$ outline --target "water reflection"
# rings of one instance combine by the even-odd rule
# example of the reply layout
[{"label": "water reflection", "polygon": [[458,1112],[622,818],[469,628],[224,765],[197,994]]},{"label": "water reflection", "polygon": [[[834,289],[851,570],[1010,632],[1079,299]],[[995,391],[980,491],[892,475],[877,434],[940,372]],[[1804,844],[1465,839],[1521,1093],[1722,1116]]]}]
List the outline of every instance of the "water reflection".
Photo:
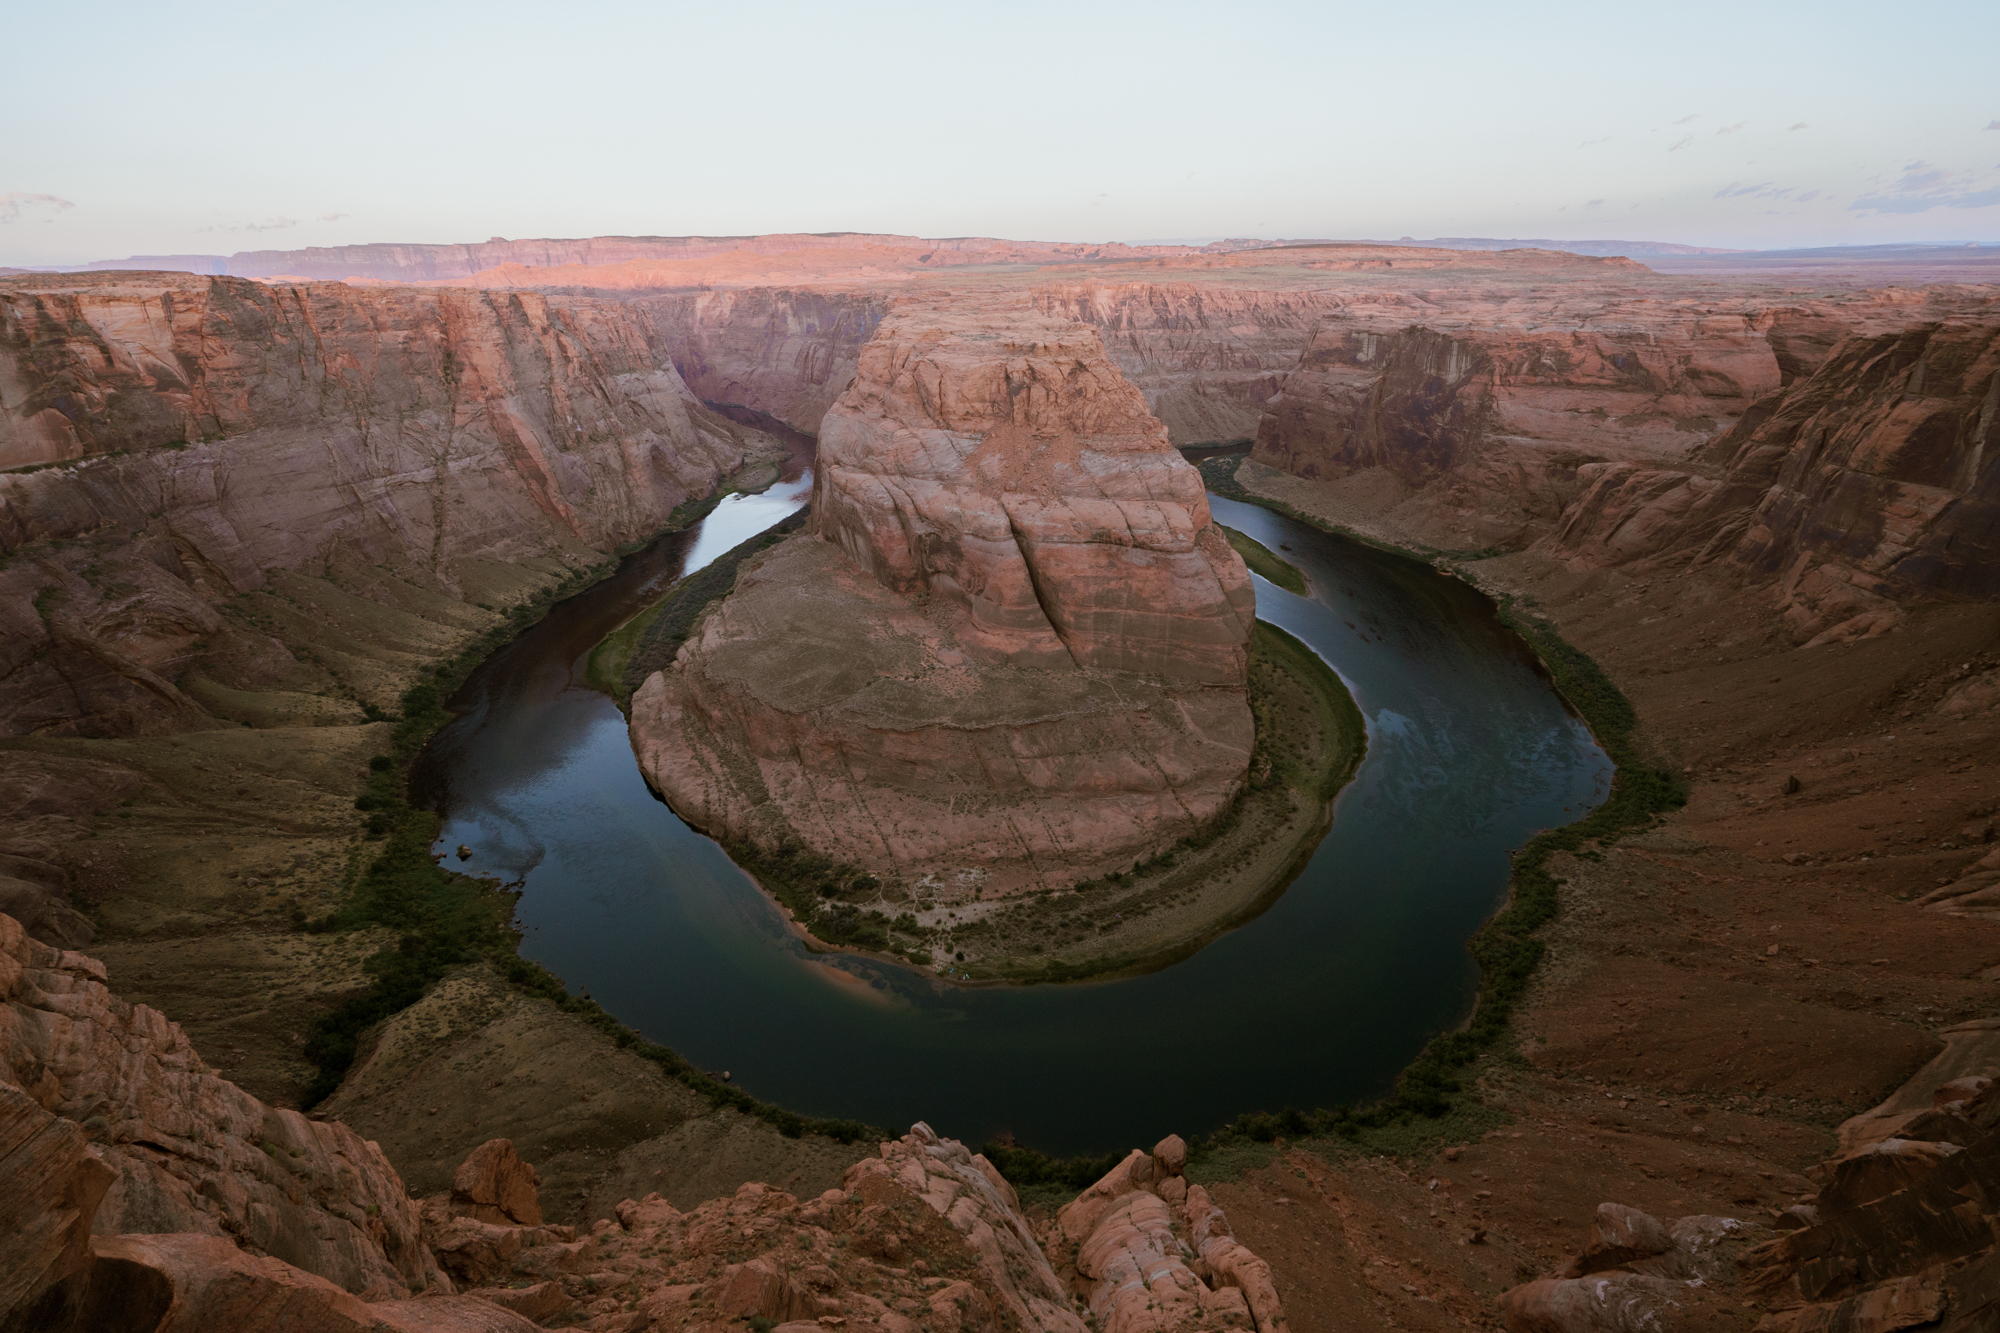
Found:
[{"label": "water reflection", "polygon": [[566,603],[479,670],[453,703],[464,712],[432,742],[416,782],[444,817],[442,844],[472,847],[471,869],[522,882],[523,950],[644,1032],[761,1096],[800,1111],[899,1126],[923,1117],[945,1133],[976,1141],[1000,1129],[1055,1152],[1104,1150],[1207,1129],[1245,1109],[1319,1105],[1376,1096],[1429,1035],[1463,1018],[1477,978],[1463,944],[1505,893],[1508,849],[1604,798],[1611,767],[1481,596],[1430,569],[1314,530],[1262,509],[1212,498],[1218,518],[1285,552],[1313,583],[1305,598],[1256,580],[1259,614],[1313,646],[1346,680],[1370,724],[1371,753],[1338,803],[1332,828],[1294,884],[1269,911],[1183,962],[1144,977],[1105,984],[959,990],[909,970],[805,953],[775,911],[712,841],[686,828],[642,783],[616,706],[579,680],[588,649],[660,588],[805,502],[804,460],[768,495],[727,501],[699,528],[635,556],[615,579]]}]

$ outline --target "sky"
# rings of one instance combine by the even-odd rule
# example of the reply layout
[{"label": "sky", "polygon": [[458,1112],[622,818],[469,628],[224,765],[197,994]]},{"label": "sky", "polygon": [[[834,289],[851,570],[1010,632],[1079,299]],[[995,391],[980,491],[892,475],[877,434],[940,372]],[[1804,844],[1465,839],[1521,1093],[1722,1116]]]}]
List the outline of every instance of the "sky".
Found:
[{"label": "sky", "polygon": [[389,241],[849,230],[1061,240],[1452,236],[1649,240],[1744,248],[2000,239],[2000,3],[1900,3],[1465,4],[1235,3],[706,3],[148,0],[144,3],[0,1],[11,51],[0,99],[0,265]]}]

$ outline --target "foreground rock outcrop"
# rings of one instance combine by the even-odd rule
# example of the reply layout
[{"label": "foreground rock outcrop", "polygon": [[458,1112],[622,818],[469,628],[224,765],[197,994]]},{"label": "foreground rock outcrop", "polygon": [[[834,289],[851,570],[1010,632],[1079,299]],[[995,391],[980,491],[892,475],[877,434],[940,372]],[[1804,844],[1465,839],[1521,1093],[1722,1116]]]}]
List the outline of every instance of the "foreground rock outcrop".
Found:
[{"label": "foreground rock outcrop", "polygon": [[[128,1005],[111,992],[97,960],[37,943],[10,917],[0,916],[0,1078],[17,1134],[31,1125],[54,1146],[48,1180],[76,1179],[68,1191],[98,1233],[191,1232],[225,1238],[319,1275],[367,1299],[399,1298],[428,1287],[437,1268],[419,1240],[419,1215],[385,1156],[342,1125],[266,1106],[208,1068],[175,1025],[145,1006]],[[86,1139],[89,1168],[71,1148]]]},{"label": "foreground rock outcrop", "polygon": [[1222,1211],[1201,1185],[1190,1185],[1183,1176],[1187,1145],[1177,1136],[1169,1136],[1148,1153],[1137,1149],[1059,1213],[1050,1235],[1051,1248],[1074,1270],[1074,1281],[1100,1333],[1162,1333],[1166,1330],[1254,1328],[1261,1333],[1280,1333],[1289,1326],[1268,1265],[1237,1242]]},{"label": "foreground rock outcrop", "polygon": [[533,1170],[504,1139],[482,1145],[459,1168],[450,1191],[418,1204],[379,1150],[342,1125],[267,1107],[207,1069],[176,1026],[111,994],[96,960],[43,946],[0,918],[0,1329],[364,1333],[517,1333],[537,1326],[584,1327],[604,1333],[717,1328],[735,1323],[907,1333],[918,1328],[967,1333],[1084,1333],[1086,1308],[1100,1333],[1155,1333],[1232,1328],[1284,1330],[1284,1310],[1266,1265],[1234,1241],[1219,1208],[1181,1177],[1186,1151],[1176,1137],[1128,1159],[1063,1212],[1046,1253],[1013,1188],[986,1159],[920,1125],[848,1170],[842,1186],[805,1201],[758,1183],[684,1212],[654,1193],[585,1228],[543,1224]]},{"label": "foreground rock outcrop", "polygon": [[1254,599],[1245,567],[1210,519],[1200,476],[1179,457],[1090,330],[1020,314],[1004,319],[916,307],[888,318],[862,355],[860,375],[823,423],[813,531],[745,565],[735,592],[707,617],[670,670],[650,678],[633,697],[633,739],[646,775],[692,823],[773,854],[794,843],[901,883],[925,878],[991,893],[1054,887],[1127,867],[1204,828],[1241,787],[1253,738],[1245,694]]}]

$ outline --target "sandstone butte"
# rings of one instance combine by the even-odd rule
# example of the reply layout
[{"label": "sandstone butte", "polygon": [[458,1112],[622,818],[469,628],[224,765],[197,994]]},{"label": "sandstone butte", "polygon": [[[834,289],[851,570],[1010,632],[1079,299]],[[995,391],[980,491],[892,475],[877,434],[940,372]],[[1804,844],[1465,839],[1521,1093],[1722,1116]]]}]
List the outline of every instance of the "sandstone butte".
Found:
[{"label": "sandstone butte", "polygon": [[1268,1265],[1237,1241],[1208,1192],[1185,1179],[1186,1146],[1177,1136],[1132,1154],[1050,1221],[1037,1226],[991,1163],[921,1124],[848,1168],[841,1186],[804,1200],[755,1182],[684,1212],[654,1192],[585,1227],[544,1224],[533,1170],[504,1139],[481,1144],[455,1172],[450,1192],[413,1200],[380,1149],[342,1124],[267,1106],[210,1070],[174,1023],[112,995],[98,960],[42,945],[0,914],[0,1222],[0,1328],[37,1330],[283,1333],[509,1333],[543,1326],[619,1330],[720,1330],[750,1319],[789,1330],[1032,1330],[1036,1333],[1122,1333],[1238,1329],[1283,1333],[1289,1326]]},{"label": "sandstone butte", "polygon": [[651,677],[632,697],[633,740],[645,774],[690,823],[769,854],[792,842],[901,886],[920,881],[999,894],[1060,888],[1143,861],[1214,822],[1244,783],[1253,736],[1245,686],[1254,601],[1246,568],[1211,520],[1202,483],[1088,328],[1022,313],[969,315],[916,303],[881,322],[851,385],[822,421],[811,530],[748,564],[734,592],[699,625],[670,670]]},{"label": "sandstone butte", "polygon": [[[373,947],[295,931],[340,901],[363,816],[350,808],[392,709],[419,672],[501,625],[508,610],[602,567],[763,445],[700,400],[752,407],[822,432],[881,324],[912,298],[991,318],[1024,307],[1094,331],[1174,443],[1254,446],[1230,480],[1256,498],[1408,548],[1499,594],[1527,598],[1626,693],[1641,742],[1682,770],[1692,794],[1657,827],[1554,862],[1562,915],[1542,933],[1554,963],[1516,1012],[1522,1063],[1466,1071],[1476,1121],[1360,1155],[1297,1141],[1210,1190],[1267,1266],[1295,1328],[1984,1328],[1991,1309],[2000,619],[1994,610],[1991,285],[1890,283],[1887,270],[1764,280],[1651,273],[1627,262],[1402,246],[1127,254],[907,238],[718,240],[715,265],[681,245],[513,243],[332,257],[378,287],[185,275],[15,275],[0,281],[0,905],[46,941],[86,941],[134,1011],[165,1013],[277,1116],[281,1166],[323,1160],[344,1141],[291,1126],[308,1075],[295,1042]],[[444,1208],[458,1166],[491,1139],[537,1142],[540,1205],[552,1222],[478,1222],[554,1259],[645,1162],[690,1217],[741,1182],[831,1178],[805,1171],[839,1148],[690,1119],[658,1135],[630,1091],[672,1099],[626,1054],[476,964],[384,1024],[339,1101]],[[87,1236],[79,1218],[109,1177],[80,1163],[94,1146],[135,1171],[162,1164],[139,1142],[103,1136],[125,1114],[106,1102],[21,1122],[38,1189],[3,1196],[45,1220],[0,1229],[43,1257],[8,1262],[9,1300],[53,1270],[314,1286],[212,1233],[174,1248],[155,1236]],[[568,1271],[548,1277],[436,1260],[530,1317],[626,1326]],[[219,1227],[272,1200],[276,1179],[228,1143],[171,1179]],[[759,1234],[761,1206],[810,1240],[825,1217],[775,1190],[742,1192],[707,1215]],[[355,1212],[283,1191],[313,1249],[360,1234]],[[501,1089],[467,1089],[454,1063],[534,1046]],[[15,1086],[46,1090],[36,1020],[11,1030]],[[819,1292],[745,1261],[755,1293]],[[869,596],[896,595],[820,542]],[[1199,1250],[1193,1221],[1167,1203],[1176,1240]],[[1038,1238],[1053,1270],[1074,1263],[1045,1227]]]}]

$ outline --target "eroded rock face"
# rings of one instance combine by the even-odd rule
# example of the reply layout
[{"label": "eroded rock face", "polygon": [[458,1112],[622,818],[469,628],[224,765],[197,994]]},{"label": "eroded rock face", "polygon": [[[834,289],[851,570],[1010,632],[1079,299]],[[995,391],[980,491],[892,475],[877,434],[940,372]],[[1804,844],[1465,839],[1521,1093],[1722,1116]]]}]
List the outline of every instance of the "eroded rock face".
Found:
[{"label": "eroded rock face", "polygon": [[1169,1330],[1257,1329],[1259,1333],[1283,1333],[1289,1326],[1268,1265],[1236,1240],[1222,1211],[1200,1185],[1189,1185],[1182,1176],[1187,1145],[1172,1135],[1149,1152],[1135,1149],[1105,1176],[1059,1212],[1048,1237],[1055,1261],[1069,1269],[1071,1283],[1102,1333],[1165,1333]]},{"label": "eroded rock face", "polygon": [[536,1226],[543,1221],[538,1196],[535,1168],[519,1158],[510,1139],[495,1139],[474,1150],[453,1176],[450,1207],[455,1214],[486,1222]]},{"label": "eroded rock face", "polygon": [[1924,595],[1990,597],[2000,582],[2000,543],[1994,536],[2000,508],[2000,323],[1990,318],[1946,320],[1893,333],[1848,338],[1809,376],[1759,402],[1735,427],[1689,457],[1693,467],[1674,469],[1609,464],[1580,471],[1588,488],[1551,542],[1555,551],[1605,566],[1668,559],[1715,565],[1751,581],[1775,583],[1781,613],[1796,642],[1809,645],[1876,635],[1899,623],[1902,603]]},{"label": "eroded rock face", "polygon": [[342,1125],[267,1106],[213,1072],[194,1052],[179,1027],[145,1006],[127,1005],[108,989],[102,963],[30,940],[15,919],[0,915],[0,1074],[27,1099],[90,1139],[90,1155],[112,1173],[91,1225],[96,1234],[195,1232],[223,1238],[294,1265],[370,1300],[405,1297],[430,1285],[438,1270],[420,1241],[418,1209],[381,1151]]},{"label": "eroded rock face", "polygon": [[588,1228],[541,1224],[534,1171],[504,1139],[483,1144],[456,1171],[453,1189],[418,1205],[379,1152],[345,1127],[266,1107],[207,1070],[176,1027],[109,994],[100,963],[29,941],[14,920],[0,919],[0,1327],[87,1333],[103,1329],[454,1333],[519,1333],[537,1326],[583,1326],[606,1333],[711,1329],[745,1320],[888,1333],[926,1327],[946,1333],[1185,1333],[1233,1328],[1282,1333],[1286,1317],[1268,1266],[1234,1239],[1219,1207],[1182,1177],[1188,1148],[1177,1136],[1131,1155],[1038,1235],[1013,1188],[986,1158],[920,1124],[849,1168],[840,1187],[806,1200],[757,1182],[683,1212],[658,1194],[622,1202]]},{"label": "eroded rock face", "polygon": [[[1717,437],[1733,428],[1747,433],[1766,418],[1768,397],[1813,377],[1843,337],[1881,335],[1922,321],[1991,312],[1991,298],[1975,289],[1886,290],[1801,301],[1723,292],[1663,293],[1605,285],[1467,284],[1451,290],[1356,293],[1324,317],[1259,424],[1254,459],[1283,471],[1340,485],[1352,501],[1438,546],[1520,549],[1557,531],[1594,534],[1593,559],[1612,562],[1659,548],[1653,530],[1707,506],[1726,468],[1706,459]],[[1606,478],[1637,486],[1611,506],[1620,519],[1647,510],[1631,529],[1574,518],[1607,499]],[[1722,500],[1724,511],[1746,503],[1737,493]]]},{"label": "eroded rock face", "polygon": [[1245,569],[1210,519],[1200,476],[1171,450],[1165,430],[1086,327],[1018,315],[987,316],[921,307],[891,316],[862,353],[856,381],[823,422],[815,486],[815,528],[893,592],[954,600],[967,611],[956,637],[978,659],[1024,666],[1064,666],[1131,671],[1204,684],[1238,685],[1244,680],[1254,601]]},{"label": "eroded rock face", "polygon": [[1781,313],[1736,303],[1716,306],[1587,293],[1491,293],[1485,302],[1469,291],[1429,314],[1386,296],[1373,308],[1356,305],[1324,320],[1260,423],[1253,459],[1309,479],[1374,478],[1377,503],[1444,544],[1525,546],[1553,528],[1583,488],[1577,469],[1596,462],[1678,455],[1779,386],[1786,372],[1769,336]]},{"label": "eroded rock face", "polygon": [[862,358],[863,375],[824,422],[812,536],[798,537],[751,561],[669,670],[650,678],[633,697],[632,733],[643,771],[691,823],[768,852],[796,844],[907,884],[926,878],[981,893],[1057,887],[1129,866],[1201,829],[1227,806],[1245,777],[1253,735],[1245,685],[1254,600],[1243,565],[1210,520],[1199,475],[1178,456],[1088,329],[1029,321],[1026,330],[923,310],[891,318]]},{"label": "eroded rock face", "polygon": [[330,283],[273,287],[238,279],[137,274],[48,276],[0,282],[0,466],[68,461],[72,465],[0,476],[0,668],[0,734],[122,734],[210,725],[207,713],[176,681],[209,659],[229,660],[244,679],[279,680],[298,665],[280,644],[220,612],[230,598],[272,586],[273,572],[367,567],[456,596],[489,560],[585,560],[658,530],[681,501],[706,492],[744,457],[740,439],[692,400],[643,314],[611,303],[471,291],[361,290]]}]

